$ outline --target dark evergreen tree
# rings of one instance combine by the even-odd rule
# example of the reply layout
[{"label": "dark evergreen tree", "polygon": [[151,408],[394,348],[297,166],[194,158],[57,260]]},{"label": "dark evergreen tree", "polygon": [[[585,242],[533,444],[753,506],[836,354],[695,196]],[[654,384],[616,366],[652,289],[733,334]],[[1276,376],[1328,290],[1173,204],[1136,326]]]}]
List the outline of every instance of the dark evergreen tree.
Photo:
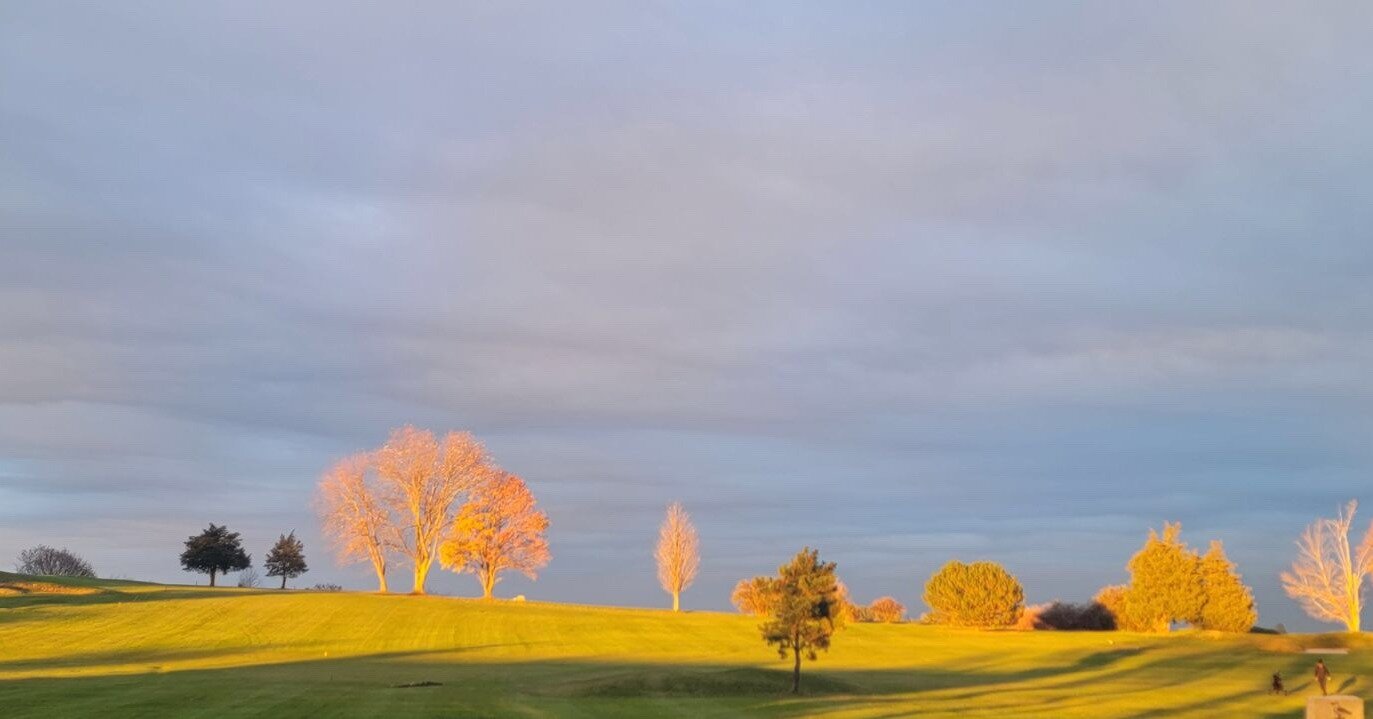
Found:
[{"label": "dark evergreen tree", "polygon": [[186,549],[179,558],[183,567],[186,571],[210,574],[210,587],[215,586],[216,575],[222,572],[239,571],[251,567],[251,558],[242,548],[239,532],[231,532],[224,526],[211,524],[200,534],[188,538],[185,544]]},{"label": "dark evergreen tree", "polygon": [[287,580],[302,575],[308,571],[304,553],[303,543],[292,532],[288,535],[281,535],[269,552],[265,561],[268,576],[280,576],[282,580],[281,589],[285,589]]},{"label": "dark evergreen tree", "polygon": [[812,660],[817,659],[817,650],[828,650],[833,632],[843,624],[835,562],[820,562],[817,551],[805,547],[790,563],[779,567],[779,577],[770,579],[768,590],[775,602],[769,614],[769,621],[759,626],[763,639],[770,645],[774,645],[784,660],[790,651],[794,659],[793,693],[799,693],[800,672],[802,657]]}]

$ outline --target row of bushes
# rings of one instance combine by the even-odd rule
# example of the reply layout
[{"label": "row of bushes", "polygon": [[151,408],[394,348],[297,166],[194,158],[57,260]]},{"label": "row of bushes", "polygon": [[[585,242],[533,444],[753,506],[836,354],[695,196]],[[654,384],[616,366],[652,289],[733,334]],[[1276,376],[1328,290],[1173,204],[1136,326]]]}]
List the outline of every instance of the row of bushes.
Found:
[{"label": "row of bushes", "polygon": [[[1181,541],[1179,524],[1165,524],[1162,533],[1151,530],[1145,544],[1128,562],[1129,584],[1104,587],[1091,602],[1079,604],[1062,602],[1026,607],[1021,583],[1001,565],[991,562],[949,562],[932,575],[925,585],[923,599],[931,611],[919,618],[922,623],[967,627],[1104,631],[1119,629],[1132,631],[1161,632],[1180,622],[1204,629],[1229,632],[1249,632],[1258,618],[1253,598],[1217,540],[1203,556]],[[853,604],[840,582],[840,616],[855,621],[898,622],[904,619],[905,607],[891,596],[882,598],[865,607]],[[731,599],[741,612],[769,616],[776,600],[770,593],[769,577],[756,577],[738,582]]]}]

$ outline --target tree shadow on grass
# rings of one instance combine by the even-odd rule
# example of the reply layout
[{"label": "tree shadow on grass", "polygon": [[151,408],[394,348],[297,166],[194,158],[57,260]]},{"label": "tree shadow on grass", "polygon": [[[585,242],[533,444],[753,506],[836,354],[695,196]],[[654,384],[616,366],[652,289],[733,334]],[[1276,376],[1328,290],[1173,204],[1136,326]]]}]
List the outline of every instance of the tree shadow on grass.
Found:
[{"label": "tree shadow on grass", "polygon": [[36,616],[23,610],[43,607],[80,606],[186,600],[234,598],[255,595],[289,595],[289,591],[257,589],[208,588],[168,588],[125,590],[111,588],[95,589],[86,593],[50,593],[38,591],[0,597],[0,624],[23,621]]},{"label": "tree shadow on grass", "polygon": [[[863,710],[871,716],[905,716],[930,711],[951,717],[964,704],[990,716],[1053,717],[1066,705],[1061,692],[1039,698],[1036,693],[1059,682],[1081,682],[1105,673],[1147,671],[1150,665],[1127,662],[1139,651],[1118,649],[1091,653],[1066,662],[1006,671],[986,669],[956,673],[913,668],[859,670],[809,665],[802,678],[803,696],[789,695],[790,674],[787,669],[720,663],[664,663],[575,658],[521,661],[487,661],[459,656],[485,647],[456,647],[450,650],[409,652],[240,666],[115,676],[59,677],[0,680],[0,707],[43,707],[31,716],[107,716],[120,713],[176,715],[177,709],[215,716],[474,716],[567,715],[633,717],[664,715],[801,717],[819,713]],[[1142,713],[1118,709],[1086,714],[1103,719],[1174,715],[1169,712]],[[129,659],[116,654],[71,658],[73,663]],[[1225,715],[1224,704],[1237,700],[1224,696],[1196,705],[1215,708]],[[1158,693],[1159,706],[1170,706],[1165,688]],[[948,695],[949,689],[975,690]],[[1091,707],[1089,695],[1078,706]]]},{"label": "tree shadow on grass", "polygon": [[298,651],[313,646],[297,642],[288,647],[274,644],[186,649],[120,649],[98,652],[71,653],[53,657],[32,658],[16,660],[0,660],[0,673],[15,673],[78,669],[96,670],[135,666],[160,671],[163,665],[242,655],[249,652],[284,650]]}]

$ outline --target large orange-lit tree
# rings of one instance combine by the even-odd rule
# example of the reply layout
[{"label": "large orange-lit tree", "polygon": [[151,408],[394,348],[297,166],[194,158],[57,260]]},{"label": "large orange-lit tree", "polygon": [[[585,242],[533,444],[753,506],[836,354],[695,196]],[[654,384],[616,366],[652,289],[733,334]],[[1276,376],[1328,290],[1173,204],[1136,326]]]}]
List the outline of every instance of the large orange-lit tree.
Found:
[{"label": "large orange-lit tree", "polygon": [[377,575],[378,591],[386,592],[388,588],[386,576],[388,556],[398,544],[398,536],[374,477],[368,476],[373,460],[367,452],[345,457],[329,469],[319,483],[316,504],[325,534],[330,538],[340,563],[347,564],[369,561]]},{"label": "large orange-lit tree", "polygon": [[1296,543],[1300,552],[1290,569],[1280,575],[1286,593],[1298,602],[1309,616],[1322,621],[1344,624],[1349,632],[1360,632],[1362,606],[1369,575],[1373,572],[1373,524],[1357,547],[1352,547],[1349,537],[1358,503],[1351,500],[1334,518],[1322,518],[1308,526]]},{"label": "large orange-lit tree", "polygon": [[414,571],[413,594],[424,594],[427,576],[438,555],[439,546],[454,519],[455,504],[491,471],[482,445],[467,432],[450,432],[440,439],[431,432],[406,425],[394,431],[384,446],[374,453],[375,465],[384,499],[392,511],[393,519],[401,529],[397,551],[408,560]]},{"label": "large orange-lit tree", "polygon": [[655,552],[658,568],[658,577],[662,588],[672,596],[673,611],[680,611],[680,594],[694,582],[699,566],[699,538],[688,514],[680,503],[674,502],[668,506],[666,516],[660,528],[659,540]]},{"label": "large orange-lit tree", "polygon": [[537,508],[535,499],[522,478],[510,473],[494,470],[487,479],[478,483],[456,516],[447,539],[440,547],[441,565],[458,572],[469,572],[476,575],[481,585],[484,598],[490,599],[502,572],[518,571],[533,579],[537,578],[537,570],[548,563],[550,555],[545,535],[549,524],[548,516]]}]

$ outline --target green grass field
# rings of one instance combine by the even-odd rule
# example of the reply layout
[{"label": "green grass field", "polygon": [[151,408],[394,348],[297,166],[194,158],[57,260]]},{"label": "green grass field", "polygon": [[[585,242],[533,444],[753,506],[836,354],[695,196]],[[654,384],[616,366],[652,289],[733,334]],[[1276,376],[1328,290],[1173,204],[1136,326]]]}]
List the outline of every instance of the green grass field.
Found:
[{"label": "green grass field", "polygon": [[[243,716],[644,717],[648,716],[1023,717],[1299,717],[1311,686],[1306,647],[1347,645],[1351,654],[1330,657],[1337,687],[1365,696],[1373,668],[1364,638],[1341,635],[1221,636],[1194,634],[1160,637],[1121,633],[977,632],[912,625],[853,625],[838,634],[831,652],[805,667],[802,697],[787,695],[789,666],[759,640],[754,619],[733,615],[407,596],[200,588],[95,580],[34,587],[34,579],[0,573],[0,716]],[[1292,697],[1267,697],[1266,684],[1273,670],[1288,676]],[[438,686],[399,686],[432,681]]]}]

